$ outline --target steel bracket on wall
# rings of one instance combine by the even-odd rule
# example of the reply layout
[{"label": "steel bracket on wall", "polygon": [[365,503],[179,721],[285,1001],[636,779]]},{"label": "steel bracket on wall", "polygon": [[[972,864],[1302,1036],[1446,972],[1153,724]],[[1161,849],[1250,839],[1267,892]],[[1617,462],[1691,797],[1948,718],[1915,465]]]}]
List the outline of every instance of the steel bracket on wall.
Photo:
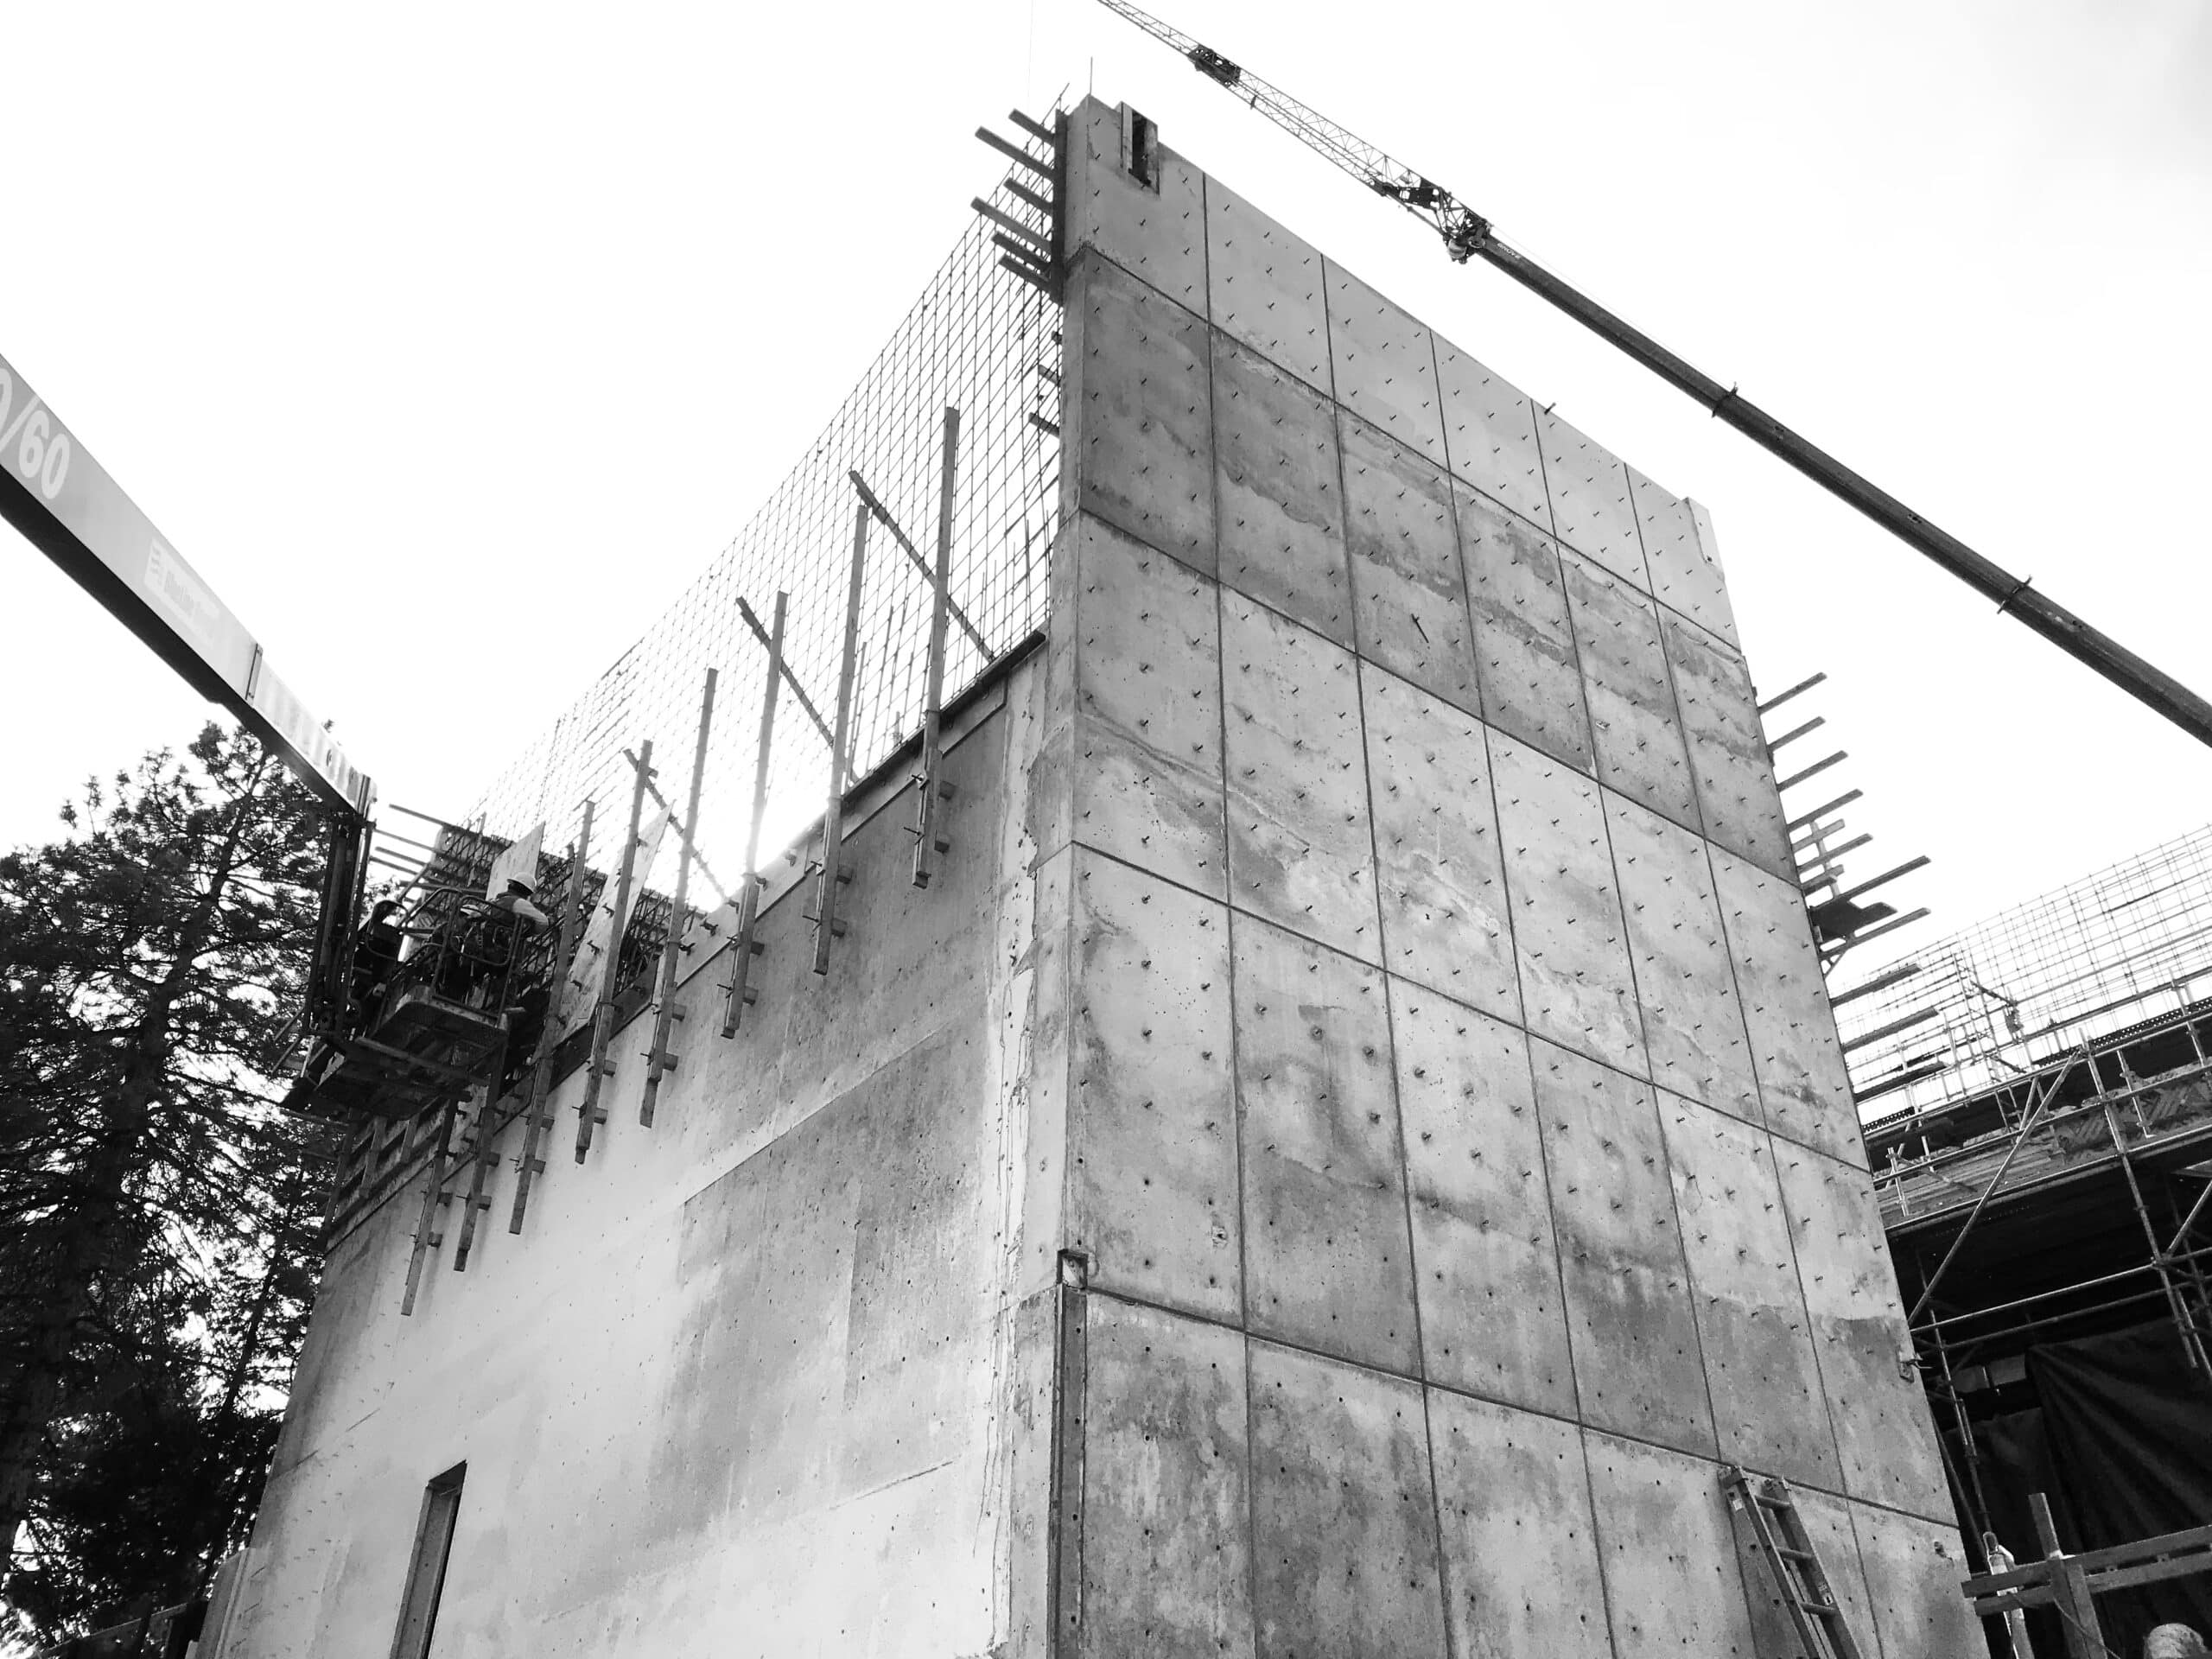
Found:
[{"label": "steel bracket on wall", "polygon": [[[556,1029],[550,1007],[533,1058],[524,1112],[526,1126],[518,1165],[517,1186],[508,1224],[510,1234],[520,1232],[532,1185],[546,1167],[542,1154],[544,1137],[555,1125],[548,1103]],[[553,963],[556,974],[570,974],[581,936],[583,896],[588,880],[588,861],[594,804],[588,798],[582,804],[581,826],[577,840],[570,845],[569,876]]]},{"label": "steel bracket on wall", "polygon": [[1011,197],[1039,213],[1046,222],[1041,229],[976,199],[970,205],[994,226],[993,243],[1000,251],[999,265],[1059,303],[1063,296],[1065,234],[1061,207],[1064,143],[1058,121],[1048,125],[1015,110],[1008,118],[1046,152],[1042,156],[986,128],[978,128],[976,136],[1015,164],[1002,185]]},{"label": "steel bracket on wall", "polygon": [[588,1154],[595,1127],[607,1122],[607,1113],[600,1102],[606,1076],[615,1069],[607,1058],[614,1023],[622,944],[627,928],[644,804],[652,775],[652,743],[649,739],[642,743],[634,761],[636,775],[627,834],[620,862],[599,995],[593,1011],[591,1045],[585,1090],[578,1106],[579,1121],[575,1148],[575,1162],[583,1163]]}]

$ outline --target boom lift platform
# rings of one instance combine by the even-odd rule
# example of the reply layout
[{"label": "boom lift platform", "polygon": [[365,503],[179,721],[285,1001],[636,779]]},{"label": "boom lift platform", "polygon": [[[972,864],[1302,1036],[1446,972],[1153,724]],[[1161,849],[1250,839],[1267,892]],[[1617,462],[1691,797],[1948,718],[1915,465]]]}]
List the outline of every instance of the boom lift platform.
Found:
[{"label": "boom lift platform", "polygon": [[345,1019],[326,1032],[303,1076],[302,1103],[388,1118],[409,1117],[461,1099],[499,1069],[511,1041],[527,1051],[539,1033],[524,1024],[525,1007],[512,1000],[529,982],[525,926],[517,916],[468,893],[441,888],[423,897],[396,931],[414,950],[391,964],[388,977],[365,982],[356,975],[363,994]]}]

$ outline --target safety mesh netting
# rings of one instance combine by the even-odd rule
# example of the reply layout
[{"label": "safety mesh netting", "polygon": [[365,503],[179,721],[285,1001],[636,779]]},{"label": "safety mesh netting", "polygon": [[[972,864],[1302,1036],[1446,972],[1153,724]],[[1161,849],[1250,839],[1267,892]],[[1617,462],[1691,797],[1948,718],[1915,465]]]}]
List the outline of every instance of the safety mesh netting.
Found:
[{"label": "safety mesh netting", "polygon": [[[493,837],[512,840],[543,822],[549,857],[575,836],[584,801],[593,802],[592,865],[618,855],[636,775],[628,757],[651,740],[658,790],[681,817],[690,786],[706,670],[719,672],[701,783],[691,904],[706,909],[736,893],[744,865],[768,657],[740,602],[767,629],[778,592],[789,594],[785,652],[791,671],[776,712],[762,861],[822,812],[826,796],[854,555],[856,471],[912,545],[912,557],[880,521],[869,524],[857,636],[847,781],[865,776],[920,728],[925,706],[944,410],[960,411],[944,683],[947,700],[1044,621],[1047,550],[1057,524],[1059,305],[1038,287],[1004,269],[991,224],[976,217],[826,429],[731,543],[653,625],[505,768],[472,810],[471,823]],[[1003,184],[988,200],[1050,245],[1048,216]],[[653,882],[668,887],[679,838],[671,834]],[[1029,151],[1049,164],[1049,145],[1033,139]]]}]

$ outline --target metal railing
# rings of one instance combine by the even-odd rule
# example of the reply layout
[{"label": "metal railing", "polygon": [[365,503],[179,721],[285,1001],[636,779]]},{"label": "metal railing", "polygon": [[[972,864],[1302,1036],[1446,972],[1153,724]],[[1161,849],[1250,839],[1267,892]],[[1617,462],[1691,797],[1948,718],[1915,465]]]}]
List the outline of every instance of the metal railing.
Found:
[{"label": "metal railing", "polygon": [[2029,1076],[2054,1058],[2136,1025],[2178,1012],[2212,995],[2212,827],[2207,825],[1909,956],[1916,973],[1849,1001],[1838,1011],[1853,1086],[1872,1126],[1974,1097]]}]

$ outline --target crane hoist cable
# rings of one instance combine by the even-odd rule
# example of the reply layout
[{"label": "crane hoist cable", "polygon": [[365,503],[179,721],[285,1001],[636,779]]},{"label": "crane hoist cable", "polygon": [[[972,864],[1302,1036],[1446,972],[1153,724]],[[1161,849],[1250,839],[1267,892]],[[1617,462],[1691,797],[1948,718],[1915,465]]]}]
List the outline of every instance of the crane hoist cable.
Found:
[{"label": "crane hoist cable", "polygon": [[1379,195],[1396,202],[1434,229],[1455,263],[1478,257],[1496,267],[1706,407],[1713,417],[1726,423],[1978,591],[2037,633],[2206,744],[2212,745],[2212,703],[1985,556],[1936,525],[1745,397],[1696,368],[1499,238],[1490,222],[1436,182],[1208,47],[1123,0],[1101,0],[1101,3],[1175,50],[1196,68]]}]

